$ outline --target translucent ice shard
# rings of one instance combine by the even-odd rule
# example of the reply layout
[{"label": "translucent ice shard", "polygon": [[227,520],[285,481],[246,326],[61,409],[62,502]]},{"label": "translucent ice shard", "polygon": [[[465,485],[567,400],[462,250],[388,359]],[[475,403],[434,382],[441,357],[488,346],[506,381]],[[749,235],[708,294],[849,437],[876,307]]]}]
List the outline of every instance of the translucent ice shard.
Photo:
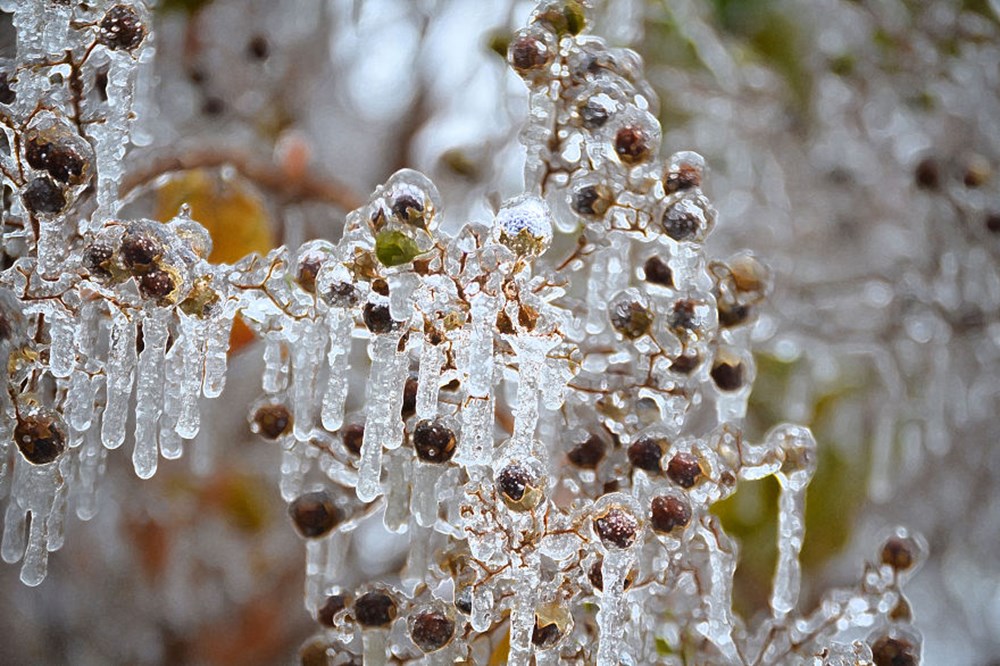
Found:
[{"label": "translucent ice shard", "polygon": [[125,316],[122,312],[115,310],[113,315],[110,339],[109,359],[105,368],[107,399],[102,422],[102,438],[106,447],[110,449],[118,448],[123,443],[125,436],[125,429],[133,384],[133,378],[136,359],[136,322]]},{"label": "translucent ice shard", "polygon": [[135,416],[136,420],[135,433],[135,447],[133,453],[133,462],[136,473],[142,479],[150,478],[156,471],[158,458],[157,441],[159,422],[162,410],[162,401],[165,373],[164,357],[168,334],[167,323],[167,312],[155,310],[143,319],[143,349],[138,360]]}]

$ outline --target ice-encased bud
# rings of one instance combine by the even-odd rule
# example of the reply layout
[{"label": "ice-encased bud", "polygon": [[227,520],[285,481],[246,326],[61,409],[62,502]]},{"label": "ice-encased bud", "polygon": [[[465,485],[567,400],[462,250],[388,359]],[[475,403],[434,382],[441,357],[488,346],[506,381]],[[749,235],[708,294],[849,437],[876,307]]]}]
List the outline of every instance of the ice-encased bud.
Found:
[{"label": "ice-encased bud", "polygon": [[705,159],[699,154],[692,151],[681,151],[670,156],[663,179],[665,191],[670,194],[701,187],[705,169]]},{"label": "ice-encased bud", "polygon": [[493,239],[522,257],[537,257],[546,251],[551,243],[553,235],[553,221],[551,212],[546,202],[537,196],[530,194],[525,194],[505,202],[495,217],[493,225]]}]

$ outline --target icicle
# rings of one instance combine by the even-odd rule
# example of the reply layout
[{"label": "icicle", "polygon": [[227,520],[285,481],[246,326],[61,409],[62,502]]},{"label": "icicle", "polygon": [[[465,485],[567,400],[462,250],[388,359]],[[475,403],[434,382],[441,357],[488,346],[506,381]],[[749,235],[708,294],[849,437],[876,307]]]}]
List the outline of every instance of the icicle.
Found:
[{"label": "icicle", "polygon": [[722,653],[727,663],[742,662],[732,636],[734,622],[732,614],[732,582],[736,567],[736,560],[734,546],[731,541],[724,533],[714,517],[706,519],[707,524],[698,524],[698,533],[704,542],[709,554],[710,590],[707,600],[707,617],[705,622],[699,625],[699,629]]},{"label": "icicle", "polygon": [[207,321],[206,326],[205,368],[202,389],[204,396],[208,398],[215,398],[222,394],[225,385],[228,360],[229,342],[233,318],[233,313],[227,305],[223,310]]},{"label": "icicle", "polygon": [[182,454],[183,441],[176,429],[182,406],[182,399],[184,368],[184,347],[176,338],[166,354],[164,371],[165,375],[165,386],[163,398],[163,410],[160,420],[159,445],[161,454],[165,459],[172,460],[179,458]]},{"label": "icicle", "polygon": [[282,454],[281,473],[279,485],[281,496],[287,502],[291,502],[302,494],[306,475],[311,465],[311,459],[308,454],[309,445],[286,436],[283,439],[284,450]]},{"label": "icicle", "polygon": [[[52,553],[61,549],[64,543],[65,535],[65,521],[68,504],[68,485],[62,481],[57,487],[53,498],[51,508],[46,518],[46,528],[48,535],[47,550]],[[69,458],[65,457],[59,465],[68,472]]]},{"label": "icicle", "polygon": [[110,345],[109,358],[106,367],[106,391],[107,399],[102,421],[102,440],[107,448],[116,449],[124,442],[125,430],[133,382],[133,372],[136,360],[136,323],[128,319],[124,314],[116,310],[113,316]]},{"label": "icicle", "polygon": [[423,527],[431,527],[436,523],[438,516],[439,502],[437,492],[438,481],[447,469],[446,465],[436,464],[429,464],[418,460],[413,462],[413,478],[411,503],[412,511],[417,523]]},{"label": "icicle", "polygon": [[493,395],[483,398],[467,397],[461,412],[462,420],[462,437],[455,455],[456,462],[467,465],[487,465],[492,461],[494,442],[494,427],[495,411]]},{"label": "icicle", "polygon": [[586,284],[587,288],[586,298],[587,310],[585,325],[587,333],[593,335],[602,332],[608,325],[608,304],[615,293],[628,286],[629,270],[627,263],[627,242],[619,233],[611,232],[608,245],[593,252],[590,263],[590,274]]},{"label": "icicle", "polygon": [[336,432],[343,425],[344,409],[349,386],[351,337],[354,325],[353,315],[347,310],[340,308],[334,308],[326,315],[326,322],[329,333],[329,350],[327,356],[327,362],[329,373],[322,403],[321,419],[325,429]]},{"label": "icicle", "polygon": [[[48,553],[50,549],[48,518],[56,505],[63,479],[57,464],[34,466],[19,458],[15,464],[14,478],[11,496],[6,512],[3,539],[0,545],[0,554],[6,562],[13,563],[24,557],[20,576],[22,583],[33,587],[41,583],[47,572]],[[29,512],[31,514],[30,527],[25,542],[25,528]]]},{"label": "icicle", "polygon": [[625,609],[624,605],[625,587],[625,579],[629,571],[635,564],[635,554],[632,549],[624,550],[609,549],[604,556],[601,567],[602,581],[602,590],[597,618],[599,638],[597,665],[602,666],[617,666],[620,662],[631,663],[624,656],[627,647],[624,642]]},{"label": "icicle", "polygon": [[471,306],[472,324],[467,342],[467,359],[468,367],[464,369],[468,372],[467,391],[470,396],[480,398],[491,396],[494,372],[493,359],[494,330],[496,323],[496,299],[488,297],[485,293],[480,292],[471,296]]},{"label": "icicle", "polygon": [[398,351],[400,335],[380,334],[371,341],[369,350],[372,363],[366,394],[366,418],[357,489],[357,497],[364,502],[373,501],[381,492],[382,448],[394,449],[402,443],[403,425],[401,417],[402,395],[407,373],[407,353]]},{"label": "icicle", "polygon": [[531,663],[532,649],[532,634],[534,626],[537,597],[537,589],[540,581],[538,571],[538,553],[533,551],[521,559],[521,565],[513,572],[514,586],[514,597],[510,619],[510,650],[508,662],[511,666],[527,666]]},{"label": "icicle", "polygon": [[328,335],[325,327],[309,318],[296,323],[298,338],[292,349],[291,404],[294,411],[293,426],[295,437],[301,441],[306,441],[311,437],[315,422],[318,371]]},{"label": "icicle", "polygon": [[287,364],[283,356],[282,331],[268,331],[265,335],[265,345],[263,355],[265,367],[262,377],[262,386],[264,393],[273,394],[283,391],[287,384]]},{"label": "icicle", "polygon": [[418,388],[416,406],[416,413],[419,420],[434,418],[437,414],[438,408],[438,397],[440,386],[441,369],[444,358],[444,354],[439,345],[434,345],[425,337],[422,342],[421,354],[419,363]]},{"label": "icicle", "polygon": [[162,401],[165,375],[164,363],[165,349],[168,336],[167,321],[168,311],[158,311],[154,310],[143,319],[143,339],[144,347],[139,357],[137,373],[135,420],[135,447],[133,453],[133,462],[136,474],[141,478],[146,479],[152,477],[156,470],[158,461],[157,444],[158,427],[163,405]]},{"label": "icicle", "polygon": [[363,659],[362,663],[366,666],[384,666],[387,662],[387,654],[389,633],[386,629],[376,628],[368,628],[363,630],[362,636],[363,646]]},{"label": "icicle", "polygon": [[180,337],[175,343],[181,345],[184,366],[180,392],[181,400],[180,410],[175,428],[178,435],[185,439],[193,439],[200,431],[200,415],[198,401],[203,381],[204,363],[204,323],[196,318],[180,314]]},{"label": "icicle", "polygon": [[384,515],[385,528],[392,532],[399,533],[404,532],[410,519],[411,489],[411,457],[409,451],[389,451],[385,461],[386,474],[388,486],[386,490],[386,503]]},{"label": "icicle", "polygon": [[80,313],[80,319],[75,338],[76,350],[80,357],[81,367],[71,374],[69,387],[66,400],[66,419],[69,426],[79,432],[85,432],[90,429],[96,414],[96,399],[103,381],[103,375],[90,373],[98,336],[97,324],[100,308],[96,302],[83,304]]},{"label": "icicle", "polygon": [[516,402],[514,409],[514,431],[512,439],[512,447],[530,447],[537,425],[539,409],[538,400],[538,388],[545,371],[545,356],[559,338],[540,338],[529,335],[522,335],[512,339],[512,344],[516,353],[518,364],[518,384]]},{"label": "icicle", "polygon": [[84,442],[78,454],[78,462],[77,481],[73,486],[77,517],[86,522],[96,515],[98,507],[97,498],[99,477],[103,475],[107,451],[102,445],[96,427],[85,433]]},{"label": "icicle", "polygon": [[71,319],[60,309],[53,308],[49,310],[48,317],[50,339],[49,360],[49,371],[56,378],[66,378],[72,375],[76,363],[74,341],[77,331],[76,322]]},{"label": "icicle", "polygon": [[331,545],[330,540],[337,538],[335,532],[325,537],[316,539],[307,539],[306,544],[306,559],[304,600],[305,606],[313,615],[321,604],[324,596],[326,566]]}]

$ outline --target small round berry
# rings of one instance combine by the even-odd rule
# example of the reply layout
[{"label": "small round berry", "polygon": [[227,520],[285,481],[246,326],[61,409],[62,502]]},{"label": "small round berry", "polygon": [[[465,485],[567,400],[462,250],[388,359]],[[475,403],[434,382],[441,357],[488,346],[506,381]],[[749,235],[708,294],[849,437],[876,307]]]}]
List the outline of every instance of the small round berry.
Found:
[{"label": "small round berry", "polygon": [[672,359],[669,369],[672,371],[682,375],[690,375],[701,363],[701,357],[696,351],[687,351]]},{"label": "small round berry", "polygon": [[508,248],[518,256],[527,257],[537,257],[547,250],[553,238],[553,225],[552,216],[547,203],[536,195],[526,194],[505,202],[495,217],[493,225],[493,235],[495,240]]},{"label": "small round berry", "polygon": [[762,294],[767,288],[769,277],[767,268],[758,260],[750,254],[741,254],[728,260],[728,266],[737,291],[749,294]]},{"label": "small round berry", "polygon": [[[603,592],[603,559],[598,559],[592,564],[587,573],[588,579],[592,586],[599,592]],[[633,567],[626,575],[623,581],[623,591],[628,590],[633,584],[637,576],[637,571]]]},{"label": "small round berry", "polygon": [[69,133],[68,129],[60,125],[46,128],[34,128],[26,132],[24,139],[25,159],[32,168],[41,171],[45,171],[55,180],[65,185],[81,185],[86,181],[90,171],[92,150],[89,144],[77,135]]},{"label": "small round berry", "polygon": [[578,188],[572,192],[570,203],[573,211],[582,216],[597,217],[603,216],[612,203],[612,194],[608,188],[600,184],[589,184]]},{"label": "small round berry", "polygon": [[718,390],[729,392],[739,390],[745,383],[745,367],[740,357],[721,348],[715,358],[710,374]]},{"label": "small round berry", "polygon": [[45,465],[58,459],[66,449],[66,437],[61,423],[53,416],[43,413],[18,418],[14,433],[14,441],[24,458],[33,465]]},{"label": "small round berry", "polygon": [[139,288],[142,295],[147,298],[158,299],[164,299],[170,295],[175,289],[174,279],[167,271],[159,269],[155,269],[141,276],[139,280]]},{"label": "small round berry", "polygon": [[928,157],[920,161],[917,165],[914,171],[914,177],[917,187],[924,190],[936,190],[940,188],[941,182],[941,177],[940,168],[936,159]]},{"label": "small round berry", "polygon": [[355,456],[360,456],[364,434],[364,425],[360,424],[352,424],[344,426],[341,430],[341,435],[344,446],[349,452]]},{"label": "small round berry", "polygon": [[650,524],[652,529],[659,533],[668,534],[677,528],[682,528],[688,525],[692,516],[692,510],[686,500],[671,495],[655,496],[650,504]]},{"label": "small round berry", "polygon": [[917,650],[913,644],[904,638],[885,635],[874,641],[871,645],[874,666],[916,666],[919,662]]},{"label": "small round berry", "polygon": [[334,594],[327,597],[324,603],[317,611],[317,620],[323,627],[335,627],[334,619],[336,615],[346,608],[350,601],[349,596],[342,594]]},{"label": "small round berry", "polygon": [[439,421],[423,420],[416,424],[412,437],[412,442],[418,458],[424,462],[439,464],[447,462],[453,457],[456,449],[457,439],[453,430]]},{"label": "small round berry", "polygon": [[154,263],[163,253],[162,243],[147,232],[131,230],[131,229],[124,234],[121,244],[121,254],[124,264],[135,273],[146,269]]},{"label": "small round berry", "polygon": [[499,472],[496,478],[496,487],[502,499],[509,509],[516,511],[529,511],[533,509],[540,503],[544,496],[540,481],[527,467],[518,463],[510,463]]},{"label": "small round berry", "polygon": [[695,330],[698,327],[697,302],[689,299],[681,299],[674,302],[671,308],[668,318],[668,323],[671,329],[677,332],[686,332]]},{"label": "small round berry", "polygon": [[611,324],[614,329],[628,339],[637,339],[648,333],[652,325],[653,316],[648,307],[644,298],[636,290],[626,290],[612,300],[609,306],[609,315]]},{"label": "small round berry", "polygon": [[342,520],[341,512],[334,503],[332,497],[327,491],[314,491],[302,495],[295,499],[289,506],[289,513],[296,528],[301,535],[306,538],[318,538],[330,533]]},{"label": "small round berry", "polygon": [[21,195],[24,206],[32,215],[55,215],[64,210],[68,203],[66,195],[62,187],[49,178],[42,176],[31,180],[22,191]]},{"label": "small round berry", "polygon": [[605,547],[619,549],[627,549],[635,543],[639,532],[639,523],[635,516],[625,508],[620,506],[612,506],[594,519],[593,524],[596,533]]},{"label": "small round berry", "polygon": [[376,304],[369,302],[364,306],[363,313],[363,320],[367,328],[373,333],[378,334],[382,334],[390,332],[395,328],[396,322],[392,319],[388,305]]},{"label": "small round berry", "polygon": [[282,404],[264,404],[257,409],[253,416],[252,428],[254,432],[270,440],[275,440],[291,431],[292,425],[292,416],[288,408]]},{"label": "small round berry", "polygon": [[555,646],[573,629],[573,617],[566,608],[554,603],[541,605],[536,609],[535,618],[531,641],[536,647],[544,650]]},{"label": "small round berry", "polygon": [[630,462],[634,467],[656,474],[661,473],[661,460],[664,450],[664,441],[658,438],[646,435],[641,437],[631,444],[627,451],[627,456]]},{"label": "small round berry", "polygon": [[402,405],[401,408],[401,416],[404,421],[416,413],[416,403],[419,386],[417,376],[408,377],[404,385]]},{"label": "small round berry", "polygon": [[356,601],[354,607],[354,614],[357,621],[363,628],[376,628],[387,627],[392,624],[397,614],[397,604],[390,595],[381,591],[370,591],[360,596]]},{"label": "small round berry", "polygon": [[423,202],[411,193],[405,192],[395,197],[390,206],[393,216],[403,223],[420,228],[426,228],[425,213],[425,207]]},{"label": "small round berry", "polygon": [[329,306],[334,307],[349,308],[357,304],[358,299],[357,292],[354,286],[347,282],[332,282],[322,295],[323,299]]},{"label": "small round berry", "polygon": [[436,651],[446,646],[454,636],[457,623],[444,611],[433,606],[420,609],[411,614],[408,619],[408,627],[411,639],[423,652],[428,653]]},{"label": "small round berry", "polygon": [[634,165],[642,162],[649,158],[651,153],[651,145],[649,135],[643,128],[633,125],[628,125],[617,130],[614,140],[614,149],[620,160],[627,165]]},{"label": "small round berry", "polygon": [[523,34],[513,39],[508,48],[508,60],[513,69],[523,77],[543,72],[552,63],[554,55],[551,49],[544,39],[531,34]]},{"label": "small round berry", "polygon": [[701,186],[704,170],[704,160],[700,154],[685,151],[671,156],[667,170],[664,176],[664,190],[669,194],[696,188]]},{"label": "small round berry", "polygon": [[578,107],[578,113],[583,127],[589,130],[595,130],[604,126],[610,118],[612,114],[612,110],[607,105],[596,99],[591,98]]},{"label": "small round berry", "polygon": [[316,279],[319,272],[322,267],[322,261],[323,257],[317,253],[308,253],[299,260],[298,269],[296,276],[296,282],[306,293],[315,294],[316,290]]},{"label": "small round berry", "polygon": [[140,45],[146,36],[146,29],[136,9],[128,5],[120,4],[109,9],[99,24],[97,34],[97,42],[112,50],[119,50],[132,51]]},{"label": "small round berry", "polygon": [[303,666],[326,666],[330,663],[328,654],[329,648],[326,642],[320,639],[316,639],[310,641],[299,649],[299,663]]},{"label": "small round berry", "polygon": [[704,196],[689,194],[668,206],[664,211],[661,217],[661,224],[663,231],[668,237],[677,242],[692,241],[699,241],[709,232],[714,223],[716,213]]},{"label": "small round berry", "polygon": [[113,257],[114,251],[112,246],[104,240],[98,240],[87,247],[84,252],[83,263],[84,267],[93,275],[103,277],[107,277],[111,275],[108,267]]},{"label": "small round berry", "polygon": [[605,456],[607,447],[606,443],[603,438],[596,434],[592,434],[576,444],[568,453],[567,457],[572,464],[583,469],[596,469]]},{"label": "small round berry", "polygon": [[672,271],[669,266],[664,260],[657,256],[650,256],[643,265],[643,275],[645,280],[650,283],[670,288],[674,288]]},{"label": "small round berry", "polygon": [[890,566],[897,571],[905,571],[911,569],[917,562],[921,554],[922,549],[915,539],[906,535],[894,534],[887,539],[883,545],[880,554],[881,562]]},{"label": "small round berry", "polygon": [[697,457],[692,454],[683,452],[677,452],[668,463],[666,473],[668,477],[679,486],[685,489],[690,489],[704,478],[704,473]]}]

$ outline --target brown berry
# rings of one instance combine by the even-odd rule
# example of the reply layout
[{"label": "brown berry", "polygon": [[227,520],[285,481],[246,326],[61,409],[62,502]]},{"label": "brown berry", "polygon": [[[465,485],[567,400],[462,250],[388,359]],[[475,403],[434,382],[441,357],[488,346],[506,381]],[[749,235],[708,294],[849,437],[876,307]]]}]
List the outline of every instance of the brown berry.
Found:
[{"label": "brown berry", "polygon": [[672,239],[679,242],[690,240],[695,237],[699,229],[699,219],[685,207],[681,207],[676,205],[672,205],[666,209],[661,219],[661,223],[665,234]]},{"label": "brown berry", "polygon": [[123,235],[121,246],[121,254],[124,264],[135,272],[139,272],[146,269],[156,261],[164,253],[160,241],[147,233],[141,231],[129,230]]},{"label": "brown berry", "polygon": [[636,518],[632,513],[621,507],[615,506],[610,508],[593,520],[594,529],[604,545],[609,548],[626,549],[634,544],[638,536],[639,524]]},{"label": "brown berry", "polygon": [[636,339],[646,334],[652,325],[653,317],[647,307],[639,301],[625,295],[612,302],[609,312],[610,320],[614,329],[629,339]]},{"label": "brown berry", "polygon": [[664,186],[667,193],[673,193],[699,187],[702,181],[702,171],[694,165],[685,163],[679,166],[678,168],[667,173],[664,179]]},{"label": "brown berry", "polygon": [[589,100],[578,107],[578,112],[582,123],[585,128],[591,130],[598,129],[606,124],[611,115],[608,108],[604,105],[594,100]]},{"label": "brown berry", "polygon": [[905,639],[886,635],[879,638],[871,645],[873,658],[874,666],[916,666],[918,659],[915,648],[911,642]]},{"label": "brown berry", "polygon": [[555,603],[548,603],[538,607],[535,614],[535,620],[531,639],[533,644],[540,649],[547,649],[555,646],[569,633],[573,625],[573,618],[567,609]]},{"label": "brown berry", "polygon": [[380,591],[372,591],[364,594],[357,599],[354,606],[354,614],[357,621],[363,628],[376,628],[389,626],[397,616],[397,605],[390,595]]},{"label": "brown berry", "polygon": [[37,177],[29,182],[21,193],[22,200],[25,207],[31,214],[40,215],[53,215],[59,213],[66,207],[68,202],[63,188],[47,177]]},{"label": "brown berry", "polygon": [[625,126],[617,131],[614,141],[614,150],[622,162],[629,165],[637,164],[647,159],[650,155],[651,148],[648,135],[642,128],[634,126]]},{"label": "brown berry", "polygon": [[929,190],[935,190],[939,189],[941,182],[940,168],[937,162],[934,158],[929,157],[920,161],[916,167],[914,173],[915,182],[920,189]]},{"label": "brown berry", "polygon": [[175,287],[174,280],[168,272],[160,269],[155,269],[141,276],[139,280],[139,285],[140,291],[144,297],[156,299],[164,299],[174,291]]},{"label": "brown berry", "polygon": [[714,361],[710,374],[716,386],[722,391],[735,391],[743,387],[745,370],[744,365],[738,357],[734,356],[720,354]]},{"label": "brown berry", "polygon": [[316,491],[302,494],[289,505],[289,513],[296,528],[301,535],[306,538],[318,538],[330,533],[342,520],[341,512],[334,503],[332,497],[327,491]]},{"label": "brown berry", "polygon": [[890,566],[897,571],[904,571],[909,569],[915,564],[918,548],[916,542],[911,538],[892,536],[884,544],[881,551],[881,562]]},{"label": "brown berry", "polygon": [[110,272],[107,267],[113,257],[114,251],[112,247],[107,242],[101,241],[96,241],[89,246],[84,250],[83,264],[86,269],[93,275],[104,277],[110,276]]},{"label": "brown berry", "polygon": [[417,395],[419,386],[417,377],[412,376],[408,377],[404,385],[402,405],[401,408],[401,416],[404,421],[416,413],[416,407]]},{"label": "brown berry", "polygon": [[643,269],[644,279],[648,282],[662,286],[673,288],[673,278],[672,271],[667,263],[657,256],[652,256],[646,260]]},{"label": "brown berry", "polygon": [[316,287],[316,278],[322,266],[322,256],[311,254],[304,257],[300,260],[296,277],[296,282],[302,289],[308,293],[314,294]]},{"label": "brown berry", "polygon": [[263,61],[267,59],[270,54],[270,46],[268,40],[262,35],[258,34],[253,36],[247,45],[247,54],[251,59]]},{"label": "brown berry", "polygon": [[349,602],[349,598],[345,595],[341,594],[334,594],[327,597],[324,603],[317,611],[317,621],[322,625],[326,627],[334,627],[334,617],[340,612],[345,609]]},{"label": "brown berry", "polygon": [[1000,234],[1000,212],[992,212],[987,215],[985,221],[985,226],[988,231],[995,234]]},{"label": "brown berry", "polygon": [[357,304],[358,299],[356,289],[352,284],[345,282],[333,282],[322,296],[324,301],[332,307],[338,307],[345,308],[352,307]]},{"label": "brown berry", "polygon": [[292,421],[292,416],[288,408],[281,404],[265,404],[257,409],[253,417],[253,423],[257,433],[268,439],[273,440],[291,431]]},{"label": "brown berry", "polygon": [[511,509],[517,511],[529,511],[539,504],[543,496],[538,480],[534,476],[526,467],[518,463],[511,463],[502,469],[496,477],[496,487],[506,505]]},{"label": "brown berry", "polygon": [[513,68],[521,75],[542,70],[551,62],[552,55],[548,47],[543,40],[529,35],[524,35],[514,40],[509,47],[509,60]]},{"label": "brown berry", "polygon": [[650,524],[652,529],[659,533],[668,534],[676,528],[682,528],[688,525],[692,516],[692,511],[688,503],[683,499],[669,495],[655,497],[651,502]]},{"label": "brown berry", "polygon": [[581,215],[598,217],[603,215],[607,211],[611,204],[611,194],[607,187],[600,185],[586,185],[574,191],[571,198],[571,207],[577,214]]},{"label": "brown berry", "polygon": [[378,305],[370,302],[365,305],[363,312],[363,319],[366,326],[372,333],[379,334],[387,333],[393,330],[395,323],[390,314],[388,305]]},{"label": "brown berry", "polygon": [[668,477],[679,486],[686,489],[690,489],[695,485],[705,476],[697,457],[689,453],[679,452],[674,455],[668,463],[666,472]]},{"label": "brown berry", "polygon": [[425,609],[411,616],[408,624],[411,638],[416,645],[423,651],[428,653],[441,649],[451,641],[455,633],[456,625],[453,619],[441,610],[433,609]]},{"label": "brown berry", "polygon": [[418,458],[424,462],[440,464],[449,461],[455,453],[457,441],[455,432],[439,421],[423,420],[416,424],[412,437],[412,442]]},{"label": "brown berry", "polygon": [[720,326],[727,328],[735,327],[747,323],[752,313],[750,306],[733,302],[731,299],[723,298],[717,299],[718,319]]},{"label": "brown berry", "polygon": [[47,132],[33,130],[28,132],[25,138],[25,158],[29,165],[34,169],[47,172],[53,179],[64,184],[78,185],[83,183],[89,171],[89,161],[68,141],[57,141]]},{"label": "brown berry", "polygon": [[43,465],[53,462],[62,455],[66,447],[66,437],[61,424],[51,416],[40,414],[18,418],[14,433],[14,440],[23,457],[30,463],[34,465]]},{"label": "brown berry", "polygon": [[585,469],[596,469],[605,456],[607,446],[603,438],[598,435],[593,434],[577,444],[568,452],[567,457],[571,463],[578,467]]},{"label": "brown berry", "polygon": [[[603,592],[603,569],[602,571],[603,560],[599,559],[593,563],[588,571],[588,580],[596,591]],[[623,591],[628,590],[634,582],[638,572],[634,569],[630,569],[623,581]]]},{"label": "brown berry", "polygon": [[683,299],[675,302],[672,307],[669,315],[668,322],[671,328],[675,331],[681,332],[686,331],[691,331],[697,328],[696,302],[688,299]]},{"label": "brown berry", "polygon": [[131,6],[120,4],[109,9],[99,24],[97,34],[97,42],[112,50],[119,50],[132,51],[141,44],[146,34],[146,29],[141,20],[137,11]]},{"label": "brown berry", "polygon": [[634,467],[653,473],[659,473],[662,471],[661,466],[661,460],[664,450],[662,441],[654,437],[648,436],[642,436],[630,445],[627,451],[627,455],[630,462]]},{"label": "brown berry", "polygon": [[695,352],[685,352],[673,359],[670,366],[671,371],[684,375],[689,375],[701,364],[701,357]]},{"label": "brown berry", "polygon": [[342,428],[341,433],[343,443],[345,448],[352,454],[356,456],[360,456],[364,434],[364,426],[360,424],[350,424]]}]

